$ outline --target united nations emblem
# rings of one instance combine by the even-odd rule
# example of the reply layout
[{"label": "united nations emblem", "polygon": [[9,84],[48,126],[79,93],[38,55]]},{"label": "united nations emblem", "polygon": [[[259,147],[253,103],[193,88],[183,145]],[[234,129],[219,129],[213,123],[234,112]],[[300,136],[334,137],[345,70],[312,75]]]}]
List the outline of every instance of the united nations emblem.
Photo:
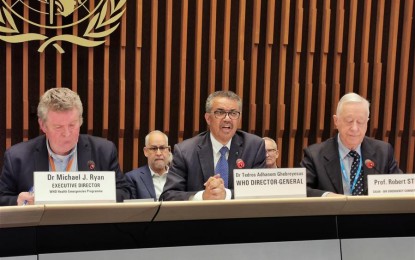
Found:
[{"label": "united nations emblem", "polygon": [[[42,43],[37,51],[42,52],[50,45],[54,46],[61,54],[65,52],[59,43],[64,41],[86,47],[94,47],[103,44],[106,37],[116,30],[119,25],[119,20],[125,11],[125,6],[126,0],[17,0],[0,0],[0,40],[10,43],[19,43],[31,41],[39,41]],[[77,33],[70,29],[75,26],[78,28]],[[25,23],[30,26],[24,26]]]}]

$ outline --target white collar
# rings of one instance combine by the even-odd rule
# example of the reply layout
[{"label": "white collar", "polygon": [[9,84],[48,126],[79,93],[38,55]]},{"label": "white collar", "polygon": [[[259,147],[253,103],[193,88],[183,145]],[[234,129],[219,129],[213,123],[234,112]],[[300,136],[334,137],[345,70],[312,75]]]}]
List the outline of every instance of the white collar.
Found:
[{"label": "white collar", "polygon": [[[340,157],[341,158],[343,159],[346,158],[351,150],[345,146],[342,142],[340,138],[340,136],[338,133],[337,139],[339,147],[339,151]],[[361,144],[360,144],[356,147],[355,151],[361,156]]]},{"label": "white collar", "polygon": [[210,131],[210,137],[211,139],[213,152],[216,153],[214,154],[219,153],[219,150],[224,146],[226,146],[230,151],[230,149],[232,138],[230,139],[226,145],[221,144],[212,134]]},{"label": "white collar", "polygon": [[163,176],[167,174],[169,169],[168,165],[166,171],[162,174],[160,175],[152,170],[150,166],[148,164],[149,170],[150,168],[151,175],[152,177],[157,176]]}]

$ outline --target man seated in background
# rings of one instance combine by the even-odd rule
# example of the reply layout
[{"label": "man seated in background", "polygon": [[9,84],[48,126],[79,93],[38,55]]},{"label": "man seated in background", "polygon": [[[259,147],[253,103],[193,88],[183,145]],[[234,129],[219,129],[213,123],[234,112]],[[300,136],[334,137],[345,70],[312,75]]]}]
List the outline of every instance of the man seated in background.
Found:
[{"label": "man seated in background", "polygon": [[169,164],[171,160],[171,154],[170,147],[168,144],[168,137],[161,131],[156,130],[149,133],[145,138],[144,154],[147,158],[147,165],[141,167],[126,173],[126,179],[130,186],[132,193],[132,198],[137,199],[144,199],[151,198],[157,200],[162,192],[166,181]]},{"label": "man seated in background", "polygon": [[209,95],[206,102],[205,109],[205,117],[209,130],[175,145],[173,160],[167,176],[167,180],[161,200],[216,200],[231,199],[233,186],[233,170],[235,167],[242,168],[265,168],[265,145],[263,140],[258,136],[241,131],[237,129],[240,123],[242,110],[242,102],[239,96],[231,91],[218,91]]},{"label": "man seated in background", "polygon": [[277,144],[274,140],[268,137],[265,137],[261,138],[265,141],[266,157],[266,168],[278,168],[277,161],[277,160],[279,157],[279,152]]},{"label": "man seated in background", "polygon": [[[394,152],[392,146],[388,143],[370,138],[365,136],[369,119],[369,102],[364,98],[354,93],[348,93],[341,98],[337,106],[336,115],[333,115],[334,123],[338,131],[337,135],[321,143],[312,145],[304,150],[304,157],[300,165],[306,168],[307,172],[307,196],[317,197],[318,196],[331,196],[340,194],[351,195],[367,195],[367,175],[379,173],[401,173],[394,156]],[[369,160],[375,164],[374,168],[367,167],[365,161]]]},{"label": "man seated in background", "polygon": [[67,88],[52,88],[45,92],[41,98],[37,108],[38,122],[44,134],[31,140],[14,145],[5,152],[3,169],[0,178],[0,205],[13,205],[34,204],[33,185],[34,180],[33,175],[35,171],[114,171],[116,175],[116,195],[119,202],[130,198],[130,191],[119,166],[116,147],[113,143],[105,139],[88,135],[80,135],[80,128],[83,122],[83,107],[78,94]]}]

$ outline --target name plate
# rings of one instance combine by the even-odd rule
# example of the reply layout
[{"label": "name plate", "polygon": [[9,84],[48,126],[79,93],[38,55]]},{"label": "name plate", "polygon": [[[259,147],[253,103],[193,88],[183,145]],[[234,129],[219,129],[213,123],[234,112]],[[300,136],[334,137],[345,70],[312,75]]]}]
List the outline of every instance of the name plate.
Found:
[{"label": "name plate", "polygon": [[297,197],[306,197],[306,168],[277,168],[273,169],[234,169],[234,195],[235,199],[266,198]]},{"label": "name plate", "polygon": [[380,196],[403,195],[415,195],[415,174],[378,174],[374,175],[368,175],[368,196]]},{"label": "name plate", "polygon": [[34,182],[35,204],[56,204],[85,203],[109,203],[116,202],[116,195],[115,172],[111,171],[89,171],[87,172],[34,172]]}]

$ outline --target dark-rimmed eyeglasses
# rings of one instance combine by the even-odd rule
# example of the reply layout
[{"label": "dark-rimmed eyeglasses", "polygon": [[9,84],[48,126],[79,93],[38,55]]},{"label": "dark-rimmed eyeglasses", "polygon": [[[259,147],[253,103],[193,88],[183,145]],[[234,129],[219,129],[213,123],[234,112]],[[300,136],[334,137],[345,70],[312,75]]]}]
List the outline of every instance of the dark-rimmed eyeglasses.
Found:
[{"label": "dark-rimmed eyeglasses", "polygon": [[217,110],[213,112],[215,118],[220,119],[224,119],[227,114],[229,118],[234,120],[239,118],[241,113],[238,111],[233,111],[235,110],[229,111],[221,110]]},{"label": "dark-rimmed eyeglasses", "polygon": [[144,147],[148,150],[153,153],[156,153],[158,151],[162,152],[169,151],[170,153],[170,148],[171,150],[170,146],[153,146],[149,147]]}]

